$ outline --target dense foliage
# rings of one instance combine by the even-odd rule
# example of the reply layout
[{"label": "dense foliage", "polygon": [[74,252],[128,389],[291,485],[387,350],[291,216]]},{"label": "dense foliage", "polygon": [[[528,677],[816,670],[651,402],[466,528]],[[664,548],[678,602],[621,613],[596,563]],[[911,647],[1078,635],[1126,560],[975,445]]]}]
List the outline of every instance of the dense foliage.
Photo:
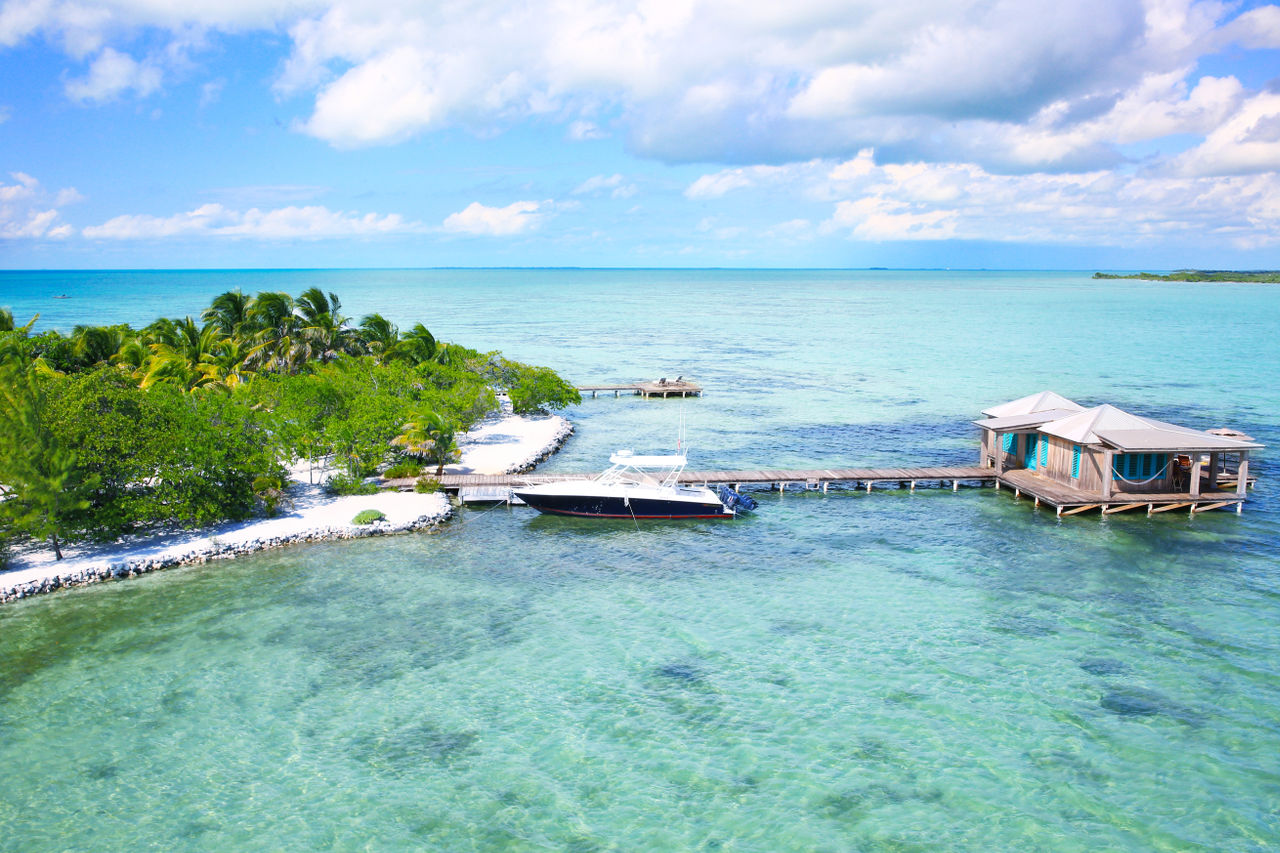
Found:
[{"label": "dense foliage", "polygon": [[329,483],[334,491],[367,491],[363,479],[388,462],[434,465],[437,472],[458,456],[457,436],[498,406],[494,388],[506,391],[520,414],[558,408],[580,401],[576,391],[553,372],[437,340],[420,322],[405,333],[376,313],[352,323],[335,294],[311,288],[296,298],[277,292],[220,294],[199,317],[160,318],[139,331],[125,325],[76,327],[70,335],[34,331],[36,318],[18,327],[11,313],[0,308],[0,560],[5,540],[17,536],[47,540],[56,550],[63,540],[111,536],[161,524],[201,525],[274,510],[287,499],[283,463],[291,460],[332,461],[344,472]]}]

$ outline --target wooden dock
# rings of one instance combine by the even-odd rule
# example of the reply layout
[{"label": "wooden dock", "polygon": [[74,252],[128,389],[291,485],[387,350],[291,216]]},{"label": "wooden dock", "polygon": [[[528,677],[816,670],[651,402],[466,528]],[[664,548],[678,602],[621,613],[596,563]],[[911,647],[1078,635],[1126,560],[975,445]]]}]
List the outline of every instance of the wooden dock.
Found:
[{"label": "wooden dock", "polygon": [[[950,485],[955,491],[961,482],[992,483],[997,479],[993,469],[974,466],[955,467],[867,468],[850,468],[783,470],[770,469],[731,471],[684,471],[678,477],[680,483],[699,485],[762,485],[784,491],[789,487],[825,491],[833,484],[841,484],[870,491],[876,484],[892,484],[914,491],[917,485]],[[442,489],[455,492],[463,488],[506,487],[553,482],[592,479],[597,473],[529,473],[500,475],[468,474],[446,474],[438,478]],[[413,479],[387,480],[384,485],[388,488],[409,489],[415,484]]]},{"label": "wooden dock", "polygon": [[[876,486],[915,490],[918,486],[959,488],[961,483],[989,484],[1012,491],[1015,499],[1030,498],[1034,506],[1047,505],[1061,518],[1094,510],[1106,515],[1144,508],[1148,515],[1184,509],[1193,515],[1216,509],[1235,508],[1238,513],[1247,498],[1242,492],[1233,491],[1207,490],[1196,496],[1186,493],[1139,493],[1117,492],[1103,501],[1097,494],[1081,491],[1021,468],[996,474],[994,468],[974,466],[945,466],[939,467],[787,469],[769,469],[722,471],[683,471],[677,482],[693,485],[763,486],[784,493],[789,490],[826,492],[832,487],[870,491]],[[598,474],[593,473],[533,473],[496,475],[474,474],[445,474],[438,478],[442,490],[467,496],[476,502],[497,502],[504,491],[522,485],[593,479]],[[414,478],[384,481],[384,489],[412,490]]]},{"label": "wooden dock", "polygon": [[678,380],[660,380],[632,383],[576,386],[580,393],[589,393],[593,399],[601,392],[613,392],[615,397],[619,397],[623,391],[646,398],[653,397],[673,397],[702,396],[703,390],[701,386],[679,378]]}]

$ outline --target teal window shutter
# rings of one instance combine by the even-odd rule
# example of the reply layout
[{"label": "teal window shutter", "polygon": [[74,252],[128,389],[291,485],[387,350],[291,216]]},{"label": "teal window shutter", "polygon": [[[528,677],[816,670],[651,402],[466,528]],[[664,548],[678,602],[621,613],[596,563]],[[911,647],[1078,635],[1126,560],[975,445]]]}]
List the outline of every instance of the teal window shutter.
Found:
[{"label": "teal window shutter", "polygon": [[1080,467],[1082,450],[1079,445],[1073,445],[1072,465],[1071,474],[1072,478],[1078,478],[1080,475]]},{"label": "teal window shutter", "polygon": [[1006,452],[1016,452],[1016,444],[1015,446],[1016,433],[1006,433],[1001,436],[1002,444],[1002,449]]},{"label": "teal window shutter", "polygon": [[1118,454],[1113,457],[1113,475],[1116,477],[1124,477],[1125,454]]},{"label": "teal window shutter", "polygon": [[1041,467],[1046,467],[1048,463],[1049,443],[1047,437],[1042,437],[1039,439],[1040,449],[1040,463]]}]

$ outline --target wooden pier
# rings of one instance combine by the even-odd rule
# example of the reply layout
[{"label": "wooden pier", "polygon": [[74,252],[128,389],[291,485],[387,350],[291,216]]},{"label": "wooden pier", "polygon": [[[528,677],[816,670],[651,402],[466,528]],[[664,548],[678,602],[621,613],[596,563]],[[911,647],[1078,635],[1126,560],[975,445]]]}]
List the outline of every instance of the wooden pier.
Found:
[{"label": "wooden pier", "polygon": [[[993,468],[976,466],[945,466],[941,467],[791,469],[768,469],[725,471],[683,471],[677,482],[693,485],[763,486],[784,493],[789,490],[826,492],[832,487],[870,491],[877,485],[914,491],[919,487],[949,487],[956,492],[961,483],[988,484],[1012,491],[1015,499],[1029,498],[1036,507],[1043,505],[1054,509],[1060,518],[1095,510],[1106,515],[1144,508],[1148,516],[1174,510],[1186,510],[1192,515],[1221,508],[1234,508],[1239,513],[1248,496],[1232,482],[1224,482],[1232,491],[1206,489],[1196,496],[1189,493],[1136,493],[1116,492],[1104,500],[1094,493],[1084,492],[1021,468],[997,473]],[[497,475],[475,474],[446,474],[437,478],[443,491],[469,495],[481,501],[497,501],[501,491],[524,485],[593,479],[594,473],[534,473]],[[384,489],[412,490],[415,479],[385,480]],[[1249,477],[1245,486],[1251,486],[1255,478]]]},{"label": "wooden pier", "polygon": [[615,397],[619,397],[623,391],[646,398],[653,397],[673,397],[702,396],[703,390],[701,386],[681,378],[676,380],[660,380],[632,383],[576,386],[580,393],[589,393],[593,399],[601,392],[613,392]]},{"label": "wooden pier", "polygon": [[[789,487],[826,492],[832,484],[842,484],[870,491],[876,484],[891,484],[914,491],[918,485],[949,486],[955,491],[961,482],[992,483],[997,479],[993,469],[974,466],[953,467],[865,468],[803,469],[797,470],[683,471],[677,482],[695,485],[767,486],[784,492]],[[452,492],[465,488],[506,487],[554,482],[592,479],[597,473],[529,473],[498,475],[470,474],[445,474],[438,478],[442,489]],[[409,489],[415,484],[413,479],[387,480],[384,485],[388,488]]]}]

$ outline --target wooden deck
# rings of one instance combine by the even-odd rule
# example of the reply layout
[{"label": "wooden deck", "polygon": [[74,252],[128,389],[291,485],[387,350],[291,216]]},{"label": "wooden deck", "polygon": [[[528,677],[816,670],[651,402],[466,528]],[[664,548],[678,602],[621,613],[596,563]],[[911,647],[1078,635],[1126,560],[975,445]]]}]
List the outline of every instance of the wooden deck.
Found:
[{"label": "wooden deck", "polygon": [[673,397],[702,396],[703,388],[694,382],[669,380],[664,383],[659,381],[596,385],[582,385],[575,388],[581,393],[589,393],[593,399],[601,392],[613,392],[615,397],[619,397],[623,391],[646,398],[653,397]]},{"label": "wooden deck", "polygon": [[998,479],[998,485],[1013,490],[1016,497],[1030,496],[1036,505],[1044,503],[1056,509],[1058,516],[1066,516],[1094,510],[1109,514],[1145,508],[1148,515],[1182,509],[1188,510],[1191,514],[1229,507],[1234,507],[1238,513],[1247,497],[1236,493],[1233,482],[1230,491],[1217,490],[1213,491],[1205,490],[1196,497],[1187,492],[1165,493],[1114,492],[1109,498],[1102,498],[1099,494],[1083,491],[1024,469],[1014,469],[1003,472]]}]

